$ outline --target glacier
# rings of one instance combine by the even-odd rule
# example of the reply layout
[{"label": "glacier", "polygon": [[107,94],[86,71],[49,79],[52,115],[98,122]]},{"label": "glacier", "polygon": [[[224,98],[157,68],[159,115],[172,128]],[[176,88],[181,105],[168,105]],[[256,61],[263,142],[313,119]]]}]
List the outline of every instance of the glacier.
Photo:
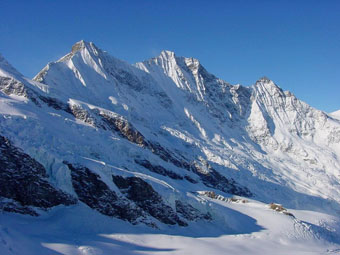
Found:
[{"label": "glacier", "polygon": [[[229,84],[208,72],[196,58],[177,57],[174,52],[164,51],[157,57],[131,65],[110,55],[91,42],[81,41],[72,46],[71,52],[57,61],[48,63],[33,79],[25,78],[0,55],[0,113],[1,171],[0,206],[2,213],[0,217],[0,249],[2,254],[201,254],[233,253],[238,254],[287,254],[336,254],[340,249],[339,215],[340,211],[340,121],[337,112],[329,114],[314,108],[296,98],[291,92],[283,90],[267,77],[262,77],[250,87]],[[19,185],[22,191],[15,196],[7,190],[18,190]],[[18,158],[24,159],[19,165]]]}]

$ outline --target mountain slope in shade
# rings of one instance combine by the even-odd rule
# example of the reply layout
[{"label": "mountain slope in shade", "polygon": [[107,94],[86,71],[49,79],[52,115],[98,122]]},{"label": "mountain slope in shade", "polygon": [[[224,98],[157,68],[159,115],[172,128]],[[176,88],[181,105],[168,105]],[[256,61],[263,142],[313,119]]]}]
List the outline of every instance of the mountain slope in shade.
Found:
[{"label": "mountain slope in shade", "polygon": [[[163,51],[158,57],[132,65],[115,58],[91,43],[80,41],[73,46],[71,52],[56,62],[51,62],[32,80],[25,78],[4,59],[0,57],[0,134],[7,143],[35,163],[30,165],[30,179],[39,180],[36,188],[24,184],[25,173],[20,171],[9,177],[22,187],[23,193],[42,192],[47,186],[46,195],[52,190],[65,199],[54,204],[55,197],[46,196],[48,206],[40,206],[34,195],[27,200],[6,194],[6,175],[0,177],[4,184],[0,204],[3,211],[41,216],[25,224],[35,229],[10,230],[27,219],[13,213],[2,216],[0,235],[3,241],[2,250],[7,253],[21,254],[12,237],[16,235],[32,254],[48,249],[65,254],[119,252],[130,254],[140,251],[151,253],[163,252],[183,254],[188,247],[180,246],[184,239],[197,245],[193,237],[216,237],[215,241],[203,246],[197,253],[210,249],[216,254],[226,251],[239,253],[236,233],[244,243],[253,237],[259,241],[250,242],[246,254],[254,254],[257,244],[268,245],[263,252],[268,253],[273,250],[279,238],[283,254],[293,251],[297,254],[313,250],[317,253],[336,251],[339,238],[338,220],[340,189],[340,122],[334,117],[309,106],[264,76],[251,87],[230,84],[209,73],[197,59],[180,57],[169,51]],[[150,244],[149,235],[163,241],[163,234],[179,235],[175,243],[158,246]],[[111,233],[114,244],[123,240],[120,247],[100,244],[99,233]],[[90,232],[92,239],[77,246],[74,238],[85,237]],[[138,234],[149,247],[143,248],[134,235]],[[5,166],[15,166],[15,160],[8,159]],[[41,229],[46,227],[46,231],[57,232],[46,236]],[[225,241],[230,243],[229,249],[220,245]],[[35,241],[28,236],[38,236]],[[77,235],[66,235],[67,231]],[[266,235],[273,236],[266,241]],[[87,219],[97,223],[92,225]],[[73,214],[82,216],[76,219]],[[7,148],[2,141],[2,148]]]}]

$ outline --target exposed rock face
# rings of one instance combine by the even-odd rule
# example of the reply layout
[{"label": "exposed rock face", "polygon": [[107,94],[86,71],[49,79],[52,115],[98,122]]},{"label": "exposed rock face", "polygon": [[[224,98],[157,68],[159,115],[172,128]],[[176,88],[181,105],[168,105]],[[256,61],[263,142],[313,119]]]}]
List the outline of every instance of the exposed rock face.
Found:
[{"label": "exposed rock face", "polygon": [[60,100],[56,98],[50,97],[40,90],[32,89],[32,85],[28,86],[22,82],[12,77],[0,77],[0,91],[7,95],[13,95],[26,97],[28,99],[38,106],[40,107],[41,103],[53,108],[57,110],[62,110],[67,112],[72,113],[67,103],[65,103]]},{"label": "exposed rock face", "polygon": [[123,117],[110,115],[108,113],[100,112],[100,117],[101,115],[102,119],[107,125],[110,129],[115,131],[119,133],[121,136],[134,143],[143,147],[147,145],[146,144],[144,136],[136,129],[126,120]]},{"label": "exposed rock face", "polygon": [[204,184],[208,187],[210,187],[232,194],[242,196],[250,197],[253,195],[252,194],[247,187],[243,187],[239,185],[232,179],[227,179],[227,178],[223,176],[214,169],[210,167],[207,168],[209,169],[203,169],[200,165],[195,162],[192,166],[192,171],[198,175],[201,179]]},{"label": "exposed rock face", "polygon": [[8,77],[0,77],[0,90],[7,95],[9,95],[14,94],[19,96],[23,96],[27,97],[27,91],[24,85],[20,82],[15,80],[15,79]]},{"label": "exposed rock face", "polygon": [[165,176],[167,176],[173,179],[180,180],[184,179],[183,178],[182,176],[166,169],[163,167],[159,165],[155,165],[151,164],[148,160],[143,160],[135,159],[135,162],[140,165],[152,172]]},{"label": "exposed rock face", "polygon": [[23,83],[11,77],[1,77],[0,75],[0,91],[7,95],[14,95],[21,96],[25,97],[30,100],[37,105],[40,106],[40,105],[36,97],[36,93],[30,89],[26,87]]},{"label": "exposed rock face", "polygon": [[165,224],[184,226],[188,225],[182,218],[191,221],[195,221],[200,219],[211,220],[210,214],[204,214],[187,203],[176,200],[175,210],[165,203],[160,195],[154,190],[152,186],[140,178],[136,177],[129,177],[125,178],[120,176],[112,176],[113,183],[118,187],[120,191],[124,196],[118,194],[109,187],[106,183],[101,180],[100,176],[86,167],[63,162],[71,169],[72,184],[77,195],[80,201],[92,208],[105,215],[122,219],[135,224],[142,222],[153,227],[157,227],[156,223],[150,220],[150,216]]},{"label": "exposed rock face", "polygon": [[190,221],[195,221],[203,219],[206,220],[212,220],[212,216],[208,213],[204,214],[200,212],[200,211],[189,204],[179,200],[176,200],[175,202],[176,212],[179,214],[184,218]]},{"label": "exposed rock face", "polygon": [[[249,197],[253,194],[245,187],[239,185],[232,179],[228,179],[217,172],[217,171],[210,167],[208,171],[203,170],[201,166],[195,162],[190,167],[192,171],[200,177],[202,181],[207,187],[211,187],[231,194]],[[182,176],[168,170],[161,166],[157,165],[153,165],[147,160],[143,160],[135,159],[135,162],[140,165],[151,171],[161,175],[171,177],[169,178],[175,179],[182,180],[183,178]],[[190,182],[195,183],[195,180],[186,175],[184,178]]]},{"label": "exposed rock face", "polygon": [[[202,181],[207,187],[211,187],[231,194],[249,197],[253,195],[252,194],[249,189],[238,184],[233,179],[229,179],[223,176],[214,169],[208,165],[204,166],[205,170],[197,161],[193,161],[193,163],[189,163],[182,159],[181,161],[174,156],[173,157],[173,153],[165,149],[161,146],[159,144],[149,143],[149,145],[152,144],[152,149],[155,154],[160,156],[164,161],[172,163],[176,166],[192,172],[199,176]],[[156,166],[152,165],[149,161],[145,160],[135,160],[135,162],[143,166],[151,171],[162,175],[167,176],[173,179],[183,179],[183,177],[175,173],[171,172],[160,166]],[[185,176],[184,178],[190,182],[194,183],[197,182],[189,176]]]},{"label": "exposed rock face", "polygon": [[[11,144],[9,140],[2,136],[0,136],[0,196],[6,198],[14,200],[5,206],[5,210],[11,210],[17,212],[27,212],[32,215],[31,210],[23,207],[28,206],[32,206],[42,208],[48,208],[62,204],[65,205],[70,205],[76,203],[76,200],[69,195],[54,187],[47,181],[47,177],[45,169],[41,164]],[[19,206],[15,206],[17,202]]]},{"label": "exposed rock face", "polygon": [[84,122],[94,127],[103,129],[104,130],[110,130],[116,133],[123,138],[142,147],[146,147],[147,143],[143,135],[130,123],[123,117],[113,112],[109,111],[103,111],[97,108],[89,109],[86,105],[75,104],[71,103],[71,104],[64,108],[63,110],[71,113],[75,118]]},{"label": "exposed rock face", "polygon": [[23,214],[25,214],[33,216],[39,216],[39,215],[32,207],[23,205],[21,203],[14,200],[2,197],[0,197],[0,211],[16,213]]},{"label": "exposed rock face", "polygon": [[65,111],[69,113],[72,113],[71,109],[69,108],[68,104],[65,103],[55,98],[50,97],[41,95],[39,95],[39,99],[50,107],[51,107],[57,110],[61,110]]},{"label": "exposed rock face", "polygon": [[85,109],[77,105],[71,105],[70,107],[72,114],[75,118],[84,122],[91,125],[96,127],[97,126],[97,122],[95,118],[91,116],[91,114]]},{"label": "exposed rock face", "polygon": [[199,182],[195,180],[194,179],[187,175],[185,175],[184,178],[188,181],[194,184],[197,184]]},{"label": "exposed rock face", "polygon": [[113,180],[116,185],[127,198],[133,201],[141,208],[155,218],[161,222],[166,224],[173,225],[177,224],[181,226],[187,226],[187,223],[181,220],[170,206],[164,203],[161,196],[152,188],[152,186],[140,178],[136,177],[130,177],[124,178],[120,176],[112,176]]},{"label": "exposed rock face", "polygon": [[190,164],[187,163],[184,157],[179,155],[175,155],[174,153],[160,145],[158,142],[152,141],[148,141],[147,146],[148,149],[153,153],[158,156],[163,160],[166,162],[169,162],[175,165],[175,166],[189,170],[190,170]]},{"label": "exposed rock face", "polygon": [[202,195],[208,197],[212,199],[216,199],[222,201],[230,203],[242,203],[244,204],[249,202],[249,201],[245,199],[232,197],[228,198],[221,195],[217,194],[213,191],[200,191],[196,193],[200,195]]},{"label": "exposed rock face", "polygon": [[145,216],[142,210],[134,205],[124,198],[118,197],[116,193],[107,186],[100,178],[100,176],[94,173],[86,167],[73,165],[65,162],[71,171],[72,183],[74,189],[78,196],[79,200],[86,204],[91,208],[96,210],[102,214],[126,220],[134,224],[137,223],[137,219],[145,217]]}]

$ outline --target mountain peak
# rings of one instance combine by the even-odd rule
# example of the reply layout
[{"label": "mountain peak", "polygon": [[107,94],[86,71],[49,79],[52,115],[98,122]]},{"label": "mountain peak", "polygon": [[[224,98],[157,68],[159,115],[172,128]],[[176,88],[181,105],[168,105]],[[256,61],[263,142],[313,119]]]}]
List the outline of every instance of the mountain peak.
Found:
[{"label": "mountain peak", "polygon": [[258,80],[256,81],[255,85],[258,86],[262,86],[260,87],[264,86],[268,88],[279,89],[281,90],[281,88],[277,85],[272,80],[265,76],[262,77]]},{"label": "mountain peak", "polygon": [[175,52],[167,50],[162,50],[160,56],[161,57],[167,59],[172,59],[176,57]]},{"label": "mountain peak", "polygon": [[181,66],[185,66],[191,70],[192,71],[197,72],[199,67],[200,67],[200,63],[198,59],[190,57],[180,57],[176,56],[175,52],[167,50],[163,50],[158,58],[165,59],[163,60],[170,61],[175,60],[176,64]]},{"label": "mountain peak", "polygon": [[71,54],[72,52],[73,54],[86,48],[86,49],[90,50],[88,49],[94,49],[92,48],[98,49],[93,42],[89,42],[82,40],[81,40],[77,42],[72,46],[71,50]]},{"label": "mountain peak", "polygon": [[268,78],[269,77],[264,76],[262,77],[259,79],[258,79],[256,83],[260,82],[263,83],[267,83],[274,82]]},{"label": "mountain peak", "polygon": [[85,50],[94,54],[94,55],[98,55],[99,49],[93,42],[89,42],[82,40],[77,42],[72,46],[71,51],[71,52],[66,55],[58,60],[57,62],[62,62],[67,61],[70,59],[79,52]]},{"label": "mountain peak", "polygon": [[83,40],[76,42],[72,47],[72,48],[71,52],[74,53],[80,50],[85,48],[88,43]]},{"label": "mountain peak", "polygon": [[6,72],[8,76],[9,75],[12,76],[17,77],[17,78],[22,76],[22,74],[17,71],[0,53],[0,74],[2,70],[2,72]]}]

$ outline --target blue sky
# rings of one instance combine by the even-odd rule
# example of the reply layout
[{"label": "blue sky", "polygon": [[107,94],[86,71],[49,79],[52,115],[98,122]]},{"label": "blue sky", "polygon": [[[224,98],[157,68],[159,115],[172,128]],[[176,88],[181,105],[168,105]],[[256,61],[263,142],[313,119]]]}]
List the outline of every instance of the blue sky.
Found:
[{"label": "blue sky", "polygon": [[233,84],[251,85],[259,78],[264,75],[275,81],[282,89],[292,91],[296,96],[314,107],[329,112],[340,109],[340,1],[336,0],[283,0],[191,1],[166,0],[152,1],[143,0],[135,1],[76,1],[50,0],[32,1],[0,0],[0,53],[22,73],[31,78],[50,61],[54,61],[66,54],[74,43],[82,39],[93,42],[99,47],[120,58],[132,63],[158,55],[162,49],[175,51],[176,55],[198,58],[208,71]]}]

